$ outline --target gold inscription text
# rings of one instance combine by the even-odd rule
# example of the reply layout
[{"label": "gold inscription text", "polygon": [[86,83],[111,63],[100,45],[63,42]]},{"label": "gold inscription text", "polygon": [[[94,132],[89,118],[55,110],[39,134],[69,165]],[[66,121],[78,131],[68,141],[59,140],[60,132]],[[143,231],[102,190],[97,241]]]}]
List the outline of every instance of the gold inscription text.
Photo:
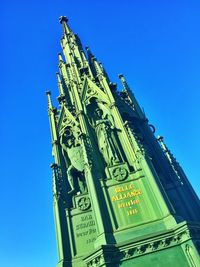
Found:
[{"label": "gold inscription text", "polygon": [[125,199],[131,198],[137,196],[141,195],[142,193],[142,191],[138,189],[133,189],[135,190],[130,191],[132,192],[120,193],[114,196],[112,196],[112,200],[113,202],[118,201]]}]

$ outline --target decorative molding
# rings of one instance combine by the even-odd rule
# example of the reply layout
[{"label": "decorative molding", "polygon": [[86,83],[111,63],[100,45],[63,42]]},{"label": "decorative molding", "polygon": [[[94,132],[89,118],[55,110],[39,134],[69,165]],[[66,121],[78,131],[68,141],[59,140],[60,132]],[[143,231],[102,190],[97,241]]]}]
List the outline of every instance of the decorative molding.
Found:
[{"label": "decorative molding", "polygon": [[127,178],[128,174],[128,173],[127,169],[122,166],[119,166],[117,167],[112,170],[112,174],[113,178],[117,181],[123,181]]},{"label": "decorative molding", "polygon": [[119,182],[123,181],[128,178],[130,171],[128,166],[126,162],[122,163],[120,163],[110,167],[106,167],[105,171],[106,171],[107,180],[112,179],[113,181],[117,181]]},{"label": "decorative molding", "polygon": [[[155,252],[175,246],[179,245],[191,239],[190,232],[187,228],[179,231],[181,229],[177,229],[177,231],[165,234],[156,239],[155,237],[140,241],[129,244],[122,246],[114,246],[108,251],[102,248],[90,257],[88,262],[86,257],[85,261],[88,267],[99,267],[106,263],[115,264],[115,262],[120,262],[144,255],[150,253]],[[101,260],[104,259],[104,261]]]},{"label": "decorative molding", "polygon": [[78,199],[80,200],[77,201],[77,205],[80,210],[83,211],[84,211],[90,208],[91,205],[90,198],[85,196]]}]

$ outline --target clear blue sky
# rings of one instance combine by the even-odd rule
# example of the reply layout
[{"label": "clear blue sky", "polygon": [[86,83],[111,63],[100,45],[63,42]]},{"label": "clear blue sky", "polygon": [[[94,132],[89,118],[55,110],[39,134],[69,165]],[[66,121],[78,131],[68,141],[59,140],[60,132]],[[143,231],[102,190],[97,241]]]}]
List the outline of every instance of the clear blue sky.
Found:
[{"label": "clear blue sky", "polygon": [[185,1],[172,0],[164,1],[127,0],[75,1],[32,0],[26,1],[3,0],[1,4],[0,29],[1,40],[0,44],[1,62],[0,66],[1,82],[1,109],[0,116],[1,156],[0,233],[0,256],[1,266],[10,267],[52,267],[56,265],[57,259],[52,206],[52,187],[51,172],[49,166],[52,161],[51,152],[51,144],[45,93],[46,89],[50,89],[55,100],[58,93],[55,74],[57,70],[57,53],[61,51],[59,42],[61,35],[61,27],[58,21],[59,15],[65,15],[69,17],[71,27],[80,37],[84,46],[89,45],[95,55],[105,66],[113,82],[118,80],[117,75],[123,72],[140,103],[144,108],[150,122],[156,126],[156,133],[164,136],[166,142],[184,169],[196,191],[200,194],[199,178],[200,126],[199,120],[200,94],[200,2],[191,0]]}]

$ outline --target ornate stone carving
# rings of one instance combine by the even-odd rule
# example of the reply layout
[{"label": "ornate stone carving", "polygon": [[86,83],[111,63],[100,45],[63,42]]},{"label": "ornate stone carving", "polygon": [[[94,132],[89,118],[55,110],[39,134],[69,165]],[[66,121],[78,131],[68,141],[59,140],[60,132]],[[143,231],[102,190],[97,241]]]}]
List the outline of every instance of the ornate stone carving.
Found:
[{"label": "ornate stone carving", "polygon": [[[113,266],[115,266],[115,260],[120,262],[128,260],[145,254],[155,252],[153,251],[163,250],[169,247],[175,246],[179,243],[187,241],[190,239],[186,232],[189,231],[185,228],[180,231],[180,229],[176,232],[172,232],[169,237],[169,235],[164,235],[157,239],[151,239],[136,243],[131,246],[129,245],[124,247],[119,250],[115,251],[113,249],[112,254],[109,253],[105,255],[105,262],[109,262]],[[99,255],[100,251],[99,250],[95,256],[86,263],[88,267],[97,266],[98,266],[100,257],[104,254]],[[188,254],[190,250],[190,246],[186,245],[185,249]],[[176,238],[173,238],[175,234]]]},{"label": "ornate stone carving", "polygon": [[90,107],[88,107],[91,117],[91,124],[95,130],[96,133],[99,150],[101,153],[104,159],[107,166],[112,166],[118,164],[123,161],[122,159],[122,155],[118,146],[118,142],[116,133],[117,129],[115,127],[113,118],[104,105],[105,104],[98,102],[97,104],[96,100],[92,100],[91,104],[90,102]]},{"label": "ornate stone carving", "polygon": [[79,209],[83,211],[84,211],[90,208],[91,205],[90,198],[86,196],[87,197],[83,197],[79,198],[79,199],[77,203]]},{"label": "ornate stone carving", "polygon": [[124,258],[127,259],[131,257],[132,255],[130,250],[125,250],[124,253]]},{"label": "ornate stone carving", "polygon": [[94,95],[98,93],[92,88],[88,88],[87,90],[87,94],[91,96],[92,95]]},{"label": "ornate stone carving", "polygon": [[101,109],[97,108],[95,111],[96,118],[95,127],[96,134],[97,134],[99,149],[102,154],[104,158],[104,159],[108,166],[111,166],[115,164],[120,162],[119,156],[116,149],[116,146],[113,133],[114,127],[111,122],[110,120],[103,116],[103,112]]},{"label": "ornate stone carving", "polygon": [[[79,139],[78,132],[78,131],[69,127],[66,127],[63,131],[62,135],[61,136],[60,141],[64,158],[68,167],[67,170],[67,175],[69,184],[71,189],[68,193],[74,193],[80,191],[81,193],[85,193],[87,191],[84,174],[84,163],[83,150]],[[77,125],[76,128],[78,128]]]},{"label": "ornate stone carving", "polygon": [[103,255],[100,255],[98,256],[94,259],[90,261],[87,263],[87,267],[95,267],[102,266],[103,263],[104,265],[104,259]]},{"label": "ornate stone carving", "polygon": [[62,188],[61,184],[63,181],[62,182],[62,177],[61,172],[59,167],[56,163],[52,163],[50,167],[52,168],[53,174],[53,191],[54,197],[58,199],[60,196],[62,192]]},{"label": "ornate stone carving", "polygon": [[115,168],[112,170],[112,175],[114,179],[118,181],[122,181],[126,179],[128,175],[128,173],[127,169],[122,166],[119,166]]}]

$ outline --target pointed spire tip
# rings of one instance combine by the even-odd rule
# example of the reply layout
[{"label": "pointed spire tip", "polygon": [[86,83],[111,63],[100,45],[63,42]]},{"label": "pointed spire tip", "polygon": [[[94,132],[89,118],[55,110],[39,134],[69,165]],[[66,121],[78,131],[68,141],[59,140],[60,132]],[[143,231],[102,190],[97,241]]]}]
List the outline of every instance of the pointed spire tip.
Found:
[{"label": "pointed spire tip", "polygon": [[47,90],[46,93],[46,95],[51,95],[51,91]]},{"label": "pointed spire tip", "polygon": [[65,16],[61,16],[59,17],[59,21],[62,25],[63,22],[67,22],[66,23],[68,22],[68,18]]},{"label": "pointed spire tip", "polygon": [[164,137],[159,135],[158,134],[157,139],[158,141],[162,143],[164,142]]}]

